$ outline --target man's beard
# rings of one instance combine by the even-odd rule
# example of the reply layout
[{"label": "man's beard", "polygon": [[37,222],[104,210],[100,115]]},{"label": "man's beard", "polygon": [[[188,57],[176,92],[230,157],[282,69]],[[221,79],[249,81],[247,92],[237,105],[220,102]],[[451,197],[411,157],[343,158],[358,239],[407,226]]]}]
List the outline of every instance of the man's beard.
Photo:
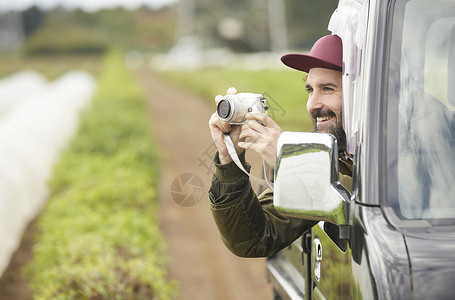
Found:
[{"label": "man's beard", "polygon": [[[337,140],[338,146],[339,151],[340,151],[346,148],[346,134],[341,123],[337,121],[342,119],[342,115],[340,115],[340,118],[337,118],[336,114],[331,110],[327,108],[324,108],[315,110],[310,114],[312,118],[313,124],[313,132],[322,132],[329,133],[335,136]],[[322,117],[325,116],[330,116],[335,118],[335,124],[324,130],[319,130],[317,127],[317,117]]]}]

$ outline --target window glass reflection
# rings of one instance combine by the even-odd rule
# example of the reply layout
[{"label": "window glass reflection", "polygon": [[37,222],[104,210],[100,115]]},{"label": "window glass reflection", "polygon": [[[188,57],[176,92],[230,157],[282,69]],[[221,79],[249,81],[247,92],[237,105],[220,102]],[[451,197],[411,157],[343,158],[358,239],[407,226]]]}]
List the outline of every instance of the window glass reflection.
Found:
[{"label": "window glass reflection", "polygon": [[400,213],[404,218],[420,219],[455,218],[455,76],[455,4],[453,0],[424,1],[416,0],[407,3],[403,22],[398,113],[398,198]]}]

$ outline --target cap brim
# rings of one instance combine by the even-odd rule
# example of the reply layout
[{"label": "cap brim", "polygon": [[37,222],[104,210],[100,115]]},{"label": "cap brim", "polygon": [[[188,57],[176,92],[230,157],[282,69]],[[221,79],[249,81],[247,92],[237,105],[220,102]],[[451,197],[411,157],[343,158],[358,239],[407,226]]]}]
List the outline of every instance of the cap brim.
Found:
[{"label": "cap brim", "polygon": [[339,66],[319,59],[308,55],[300,54],[288,54],[281,57],[281,61],[287,66],[292,68],[298,70],[308,73],[310,69],[315,68],[325,68],[340,71],[343,69]]}]

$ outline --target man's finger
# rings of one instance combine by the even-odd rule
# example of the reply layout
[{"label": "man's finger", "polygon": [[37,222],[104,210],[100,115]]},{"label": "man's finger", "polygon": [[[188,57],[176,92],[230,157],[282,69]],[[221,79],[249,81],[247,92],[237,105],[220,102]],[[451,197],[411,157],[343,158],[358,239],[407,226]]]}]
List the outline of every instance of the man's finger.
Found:
[{"label": "man's finger", "polygon": [[258,142],[262,137],[262,136],[259,132],[252,129],[245,129],[247,130],[242,130],[241,134],[239,136],[240,139],[244,139],[252,143],[258,143]]},{"label": "man's finger", "polygon": [[251,129],[262,134],[268,131],[268,128],[264,125],[256,120],[252,120],[242,125],[244,126],[244,130]]},{"label": "man's finger", "polygon": [[247,113],[245,116],[246,119],[251,120],[255,120],[264,125],[265,126],[267,126],[269,122],[269,118],[271,120],[266,114],[260,113]]},{"label": "man's finger", "polygon": [[212,127],[217,127],[224,132],[229,132],[232,128],[232,126],[228,123],[222,122],[217,114],[218,113],[213,113],[209,122],[209,126]]},{"label": "man's finger", "polygon": [[263,125],[269,128],[274,128],[279,127],[277,123],[269,116],[267,114],[257,113],[248,113],[244,116],[248,119],[251,120],[255,120],[262,124]]},{"label": "man's finger", "polygon": [[228,87],[227,94],[228,95],[237,94],[237,91],[235,87],[230,87],[229,89]]},{"label": "man's finger", "polygon": [[240,148],[247,149],[252,149],[252,148],[254,144],[250,142],[239,142],[238,145]]},{"label": "man's finger", "polygon": [[215,98],[215,101],[217,105],[224,97],[221,95],[217,95]]}]

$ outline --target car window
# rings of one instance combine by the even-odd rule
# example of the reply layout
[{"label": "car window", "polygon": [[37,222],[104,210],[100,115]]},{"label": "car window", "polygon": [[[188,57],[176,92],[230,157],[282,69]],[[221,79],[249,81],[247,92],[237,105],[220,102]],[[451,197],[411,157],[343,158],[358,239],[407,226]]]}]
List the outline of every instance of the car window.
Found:
[{"label": "car window", "polygon": [[391,43],[393,45],[390,56],[388,95],[387,135],[388,163],[387,176],[389,204],[402,219],[426,219],[430,220],[455,218],[455,132],[455,2],[451,0],[413,0],[409,1],[397,1],[394,18]]}]

